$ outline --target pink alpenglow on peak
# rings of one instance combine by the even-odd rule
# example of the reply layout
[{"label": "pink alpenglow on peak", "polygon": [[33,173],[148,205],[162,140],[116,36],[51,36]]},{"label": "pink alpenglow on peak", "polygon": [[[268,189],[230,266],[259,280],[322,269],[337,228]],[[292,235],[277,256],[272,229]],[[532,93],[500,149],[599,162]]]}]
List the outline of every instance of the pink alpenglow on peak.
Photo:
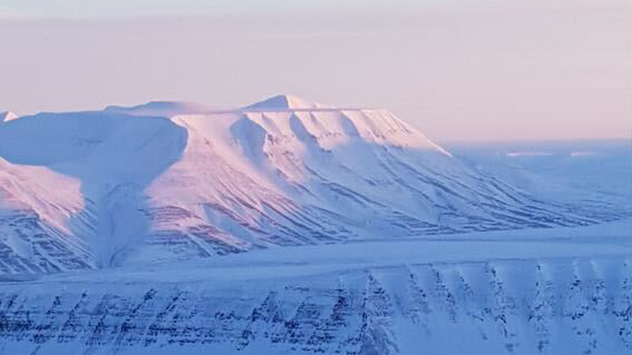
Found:
[{"label": "pink alpenglow on peak", "polygon": [[0,123],[3,122],[7,122],[18,118],[18,116],[12,112],[10,111],[6,111],[4,112],[0,112]]},{"label": "pink alpenglow on peak", "polygon": [[92,268],[100,268],[207,257],[280,246],[343,242],[356,239],[405,238],[459,232],[594,224],[626,213],[600,204],[596,209],[577,207],[577,211],[569,215],[563,205],[494,178],[436,144],[411,125],[385,109],[327,107],[290,96],[278,96],[242,109],[212,110],[190,103],[156,102],[130,107],[111,107],[101,111],[40,113],[4,123],[16,115],[4,114],[0,126],[0,251],[0,273],[37,273]]},{"label": "pink alpenglow on peak", "polygon": [[292,95],[280,94],[259,102],[257,102],[248,106],[244,107],[244,110],[248,110],[257,111],[261,110],[265,111],[278,110],[324,109],[331,108],[332,107],[318,103],[311,102]]}]

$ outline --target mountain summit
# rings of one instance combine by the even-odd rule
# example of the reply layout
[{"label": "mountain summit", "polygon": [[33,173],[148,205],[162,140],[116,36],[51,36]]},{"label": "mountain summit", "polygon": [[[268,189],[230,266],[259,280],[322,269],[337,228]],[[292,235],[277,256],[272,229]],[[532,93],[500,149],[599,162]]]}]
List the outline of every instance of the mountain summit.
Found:
[{"label": "mountain summit", "polygon": [[15,119],[19,117],[11,111],[6,111],[4,112],[0,112],[0,123],[3,122],[7,122]]},{"label": "mountain summit", "polygon": [[311,109],[330,108],[325,105],[314,103],[292,95],[284,94],[280,94],[259,102],[243,107],[247,110],[292,110]]}]

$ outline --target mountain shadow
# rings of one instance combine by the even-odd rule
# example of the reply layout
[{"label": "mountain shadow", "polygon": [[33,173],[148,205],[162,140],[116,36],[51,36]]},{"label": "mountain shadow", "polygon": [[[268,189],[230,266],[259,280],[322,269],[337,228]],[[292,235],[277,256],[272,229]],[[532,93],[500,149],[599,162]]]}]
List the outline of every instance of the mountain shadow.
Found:
[{"label": "mountain shadow", "polygon": [[154,179],[180,158],[187,143],[187,131],[164,117],[137,117],[104,111],[97,112],[45,113],[20,118],[0,124],[0,157],[13,164],[42,166],[59,173],[79,180],[84,201],[82,210],[76,213],[66,222],[72,234],[85,243],[96,267],[107,267],[120,265],[148,231],[150,224],[147,216],[148,198],[143,191]]}]

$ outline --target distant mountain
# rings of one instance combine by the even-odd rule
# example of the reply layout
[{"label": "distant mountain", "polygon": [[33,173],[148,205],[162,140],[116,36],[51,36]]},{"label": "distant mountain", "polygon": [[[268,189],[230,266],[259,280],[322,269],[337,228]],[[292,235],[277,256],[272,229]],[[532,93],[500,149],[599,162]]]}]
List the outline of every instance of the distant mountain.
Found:
[{"label": "distant mountain", "polygon": [[457,158],[384,109],[334,108],[284,94],[240,109],[217,111],[193,103],[155,102],[133,107],[111,106],[102,111],[50,113],[0,120],[0,273],[28,273],[104,267],[169,260],[199,258],[277,246],[330,243],[354,239],[388,239],[460,232],[542,227],[587,225],[617,219],[628,213],[604,202],[597,208],[546,199],[481,172]]}]

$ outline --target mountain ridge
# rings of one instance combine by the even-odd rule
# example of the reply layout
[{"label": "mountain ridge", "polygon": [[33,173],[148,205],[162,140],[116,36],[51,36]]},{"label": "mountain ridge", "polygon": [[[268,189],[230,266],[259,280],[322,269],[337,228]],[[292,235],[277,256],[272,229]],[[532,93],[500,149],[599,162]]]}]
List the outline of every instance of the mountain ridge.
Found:
[{"label": "mountain ridge", "polygon": [[[12,273],[61,271],[78,268],[98,268],[193,258],[201,258],[280,246],[317,244],[376,238],[402,238],[459,232],[593,224],[625,217],[627,212],[605,200],[583,206],[551,201],[471,168],[387,110],[326,108],[299,98],[283,96],[266,100],[294,107],[287,109],[239,109],[215,111],[196,105],[165,102],[156,102],[130,107],[111,106],[102,111],[38,114],[7,122],[0,127],[0,163],[7,167],[1,170],[2,201],[19,201],[0,209],[0,230],[5,231],[0,242],[0,273]],[[63,197],[54,192],[60,183],[68,187]],[[33,179],[20,179],[28,172],[38,171]]]},{"label": "mountain ridge", "polygon": [[293,95],[287,94],[279,94],[258,102],[243,107],[242,109],[247,111],[252,110],[270,111],[281,110],[299,110],[322,109],[334,109],[334,107],[318,103],[311,102]]}]

